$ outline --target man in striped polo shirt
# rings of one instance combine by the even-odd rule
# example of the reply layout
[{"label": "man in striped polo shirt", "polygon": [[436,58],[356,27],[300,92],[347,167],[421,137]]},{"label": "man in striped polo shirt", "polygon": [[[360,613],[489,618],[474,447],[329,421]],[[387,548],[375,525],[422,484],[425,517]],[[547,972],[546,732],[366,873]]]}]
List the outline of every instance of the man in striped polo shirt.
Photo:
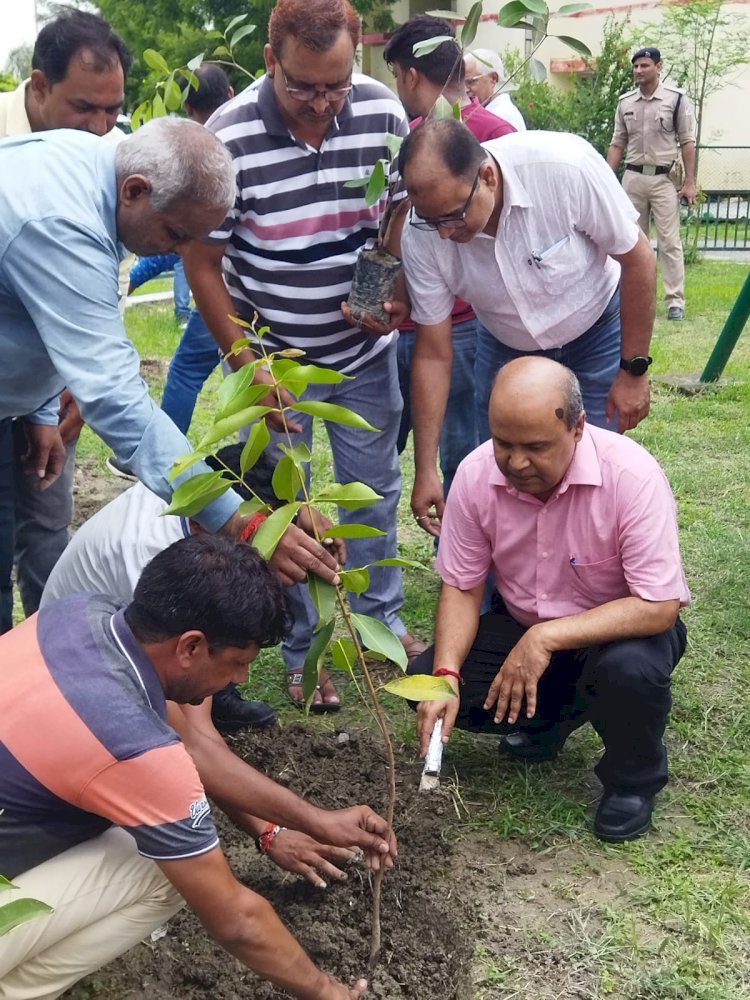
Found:
[{"label": "man in striped polo shirt", "polygon": [[[365,481],[384,498],[368,511],[368,521],[385,533],[375,538],[352,539],[349,547],[354,566],[396,555],[396,510],[402,484],[395,446],[402,406],[398,383],[394,333],[353,328],[340,311],[349,292],[355,259],[362,248],[373,244],[385,207],[385,195],[375,206],[366,205],[363,187],[347,187],[346,182],[368,176],[379,158],[390,158],[386,134],[406,135],[404,109],[387,87],[353,71],[355,51],[361,35],[360,19],[348,0],[278,0],[269,22],[269,42],[265,48],[267,77],[221,107],[206,125],[227,145],[235,160],[238,198],[224,225],[186,255],[187,272],[200,313],[225,352],[239,336],[230,314],[251,321],[257,311],[261,324],[271,328],[263,341],[268,349],[301,348],[309,360],[356,377],[336,385],[310,386],[305,400],[327,400],[354,409],[379,430],[377,434],[333,423],[328,428],[336,479]],[[356,608],[378,617],[399,634],[409,655],[425,647],[407,633],[399,615],[403,599],[400,568],[373,567],[368,593],[352,600]],[[298,590],[293,596],[294,628],[283,653],[290,676],[290,695],[301,701],[301,688],[292,681],[302,668],[317,616],[307,594]],[[294,440],[311,443],[311,417],[299,414]],[[321,691],[325,704],[338,707],[334,686],[327,679]]]}]

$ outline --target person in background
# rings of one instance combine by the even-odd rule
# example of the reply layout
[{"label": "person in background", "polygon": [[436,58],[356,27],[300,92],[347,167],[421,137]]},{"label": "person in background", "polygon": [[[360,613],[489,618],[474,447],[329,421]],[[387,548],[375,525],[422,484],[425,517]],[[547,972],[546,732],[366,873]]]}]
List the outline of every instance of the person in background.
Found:
[{"label": "person in background", "polygon": [[516,131],[525,131],[526,125],[522,114],[513,102],[509,93],[498,93],[505,82],[505,71],[502,59],[496,52],[488,49],[474,49],[464,57],[466,80],[466,89],[469,96],[478,100],[485,108],[513,125]]},{"label": "person in background", "polygon": [[[696,159],[694,110],[689,98],[679,88],[661,83],[661,55],[658,48],[652,46],[637,50],[631,59],[637,88],[619,97],[612,142],[607,154],[607,162],[616,172],[625,154],[625,166],[622,185],[639,214],[639,225],[650,239],[650,219],[652,213],[657,234],[668,320],[679,321],[685,318],[684,259],[680,231],[680,197],[692,206],[697,194],[695,170]],[[678,186],[672,181],[672,172],[681,154],[685,177]]]},{"label": "person in background", "polygon": [[[398,95],[411,119],[410,128],[415,129],[428,117],[441,97],[451,104],[460,106],[461,119],[480,142],[501,137],[514,131],[513,127],[481,106],[479,102],[466,96],[461,48],[456,41],[445,41],[430,52],[415,57],[413,46],[428,39],[455,34],[452,25],[446,20],[426,14],[418,14],[396,29],[386,44],[383,55],[395,78]],[[476,317],[469,303],[457,297],[452,312],[453,361],[450,388],[440,440],[439,452],[444,492],[446,496],[460,461],[479,444],[476,421],[474,366],[476,349]],[[398,438],[399,455],[405,448],[412,425],[411,402],[411,364],[415,340],[414,323],[410,319],[400,325],[397,349],[400,388],[404,404]]]}]

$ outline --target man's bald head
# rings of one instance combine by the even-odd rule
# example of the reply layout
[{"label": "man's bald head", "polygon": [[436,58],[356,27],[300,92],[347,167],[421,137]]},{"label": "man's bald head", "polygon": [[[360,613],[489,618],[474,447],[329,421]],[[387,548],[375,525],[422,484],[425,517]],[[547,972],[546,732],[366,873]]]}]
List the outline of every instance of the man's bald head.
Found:
[{"label": "man's bald head", "polygon": [[495,380],[489,406],[489,418],[496,463],[513,487],[547,501],[561,481],[574,457],[576,446],[582,435],[585,419],[579,383],[573,372],[552,360],[539,357],[523,357],[510,362],[501,369]]},{"label": "man's bald head", "polygon": [[496,397],[498,405],[513,398],[513,406],[538,410],[542,414],[547,411],[563,422],[569,431],[574,427],[583,411],[582,395],[578,379],[571,370],[551,359],[540,357],[521,357],[505,365],[496,376],[490,401],[490,409]]},{"label": "man's bald head", "polygon": [[481,164],[488,158],[478,140],[464,124],[456,119],[445,119],[428,119],[412,131],[402,144],[399,154],[399,172],[408,184],[408,176],[413,173],[416,180],[425,164],[429,164],[444,169],[451,177],[472,181]]}]

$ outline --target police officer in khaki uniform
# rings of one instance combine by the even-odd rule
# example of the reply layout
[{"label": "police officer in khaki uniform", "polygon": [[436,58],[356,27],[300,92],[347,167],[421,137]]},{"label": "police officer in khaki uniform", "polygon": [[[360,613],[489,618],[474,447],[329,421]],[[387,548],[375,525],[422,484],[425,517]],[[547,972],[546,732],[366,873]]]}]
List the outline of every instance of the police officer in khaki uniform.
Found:
[{"label": "police officer in khaki uniform", "polygon": [[[680,219],[679,206],[681,197],[693,205],[696,195],[694,117],[692,104],[680,89],[660,83],[661,57],[659,49],[651,46],[637,50],[632,58],[636,88],[619,98],[612,141],[606,159],[614,171],[618,168],[624,151],[627,149],[623,187],[639,213],[641,228],[649,235],[649,213],[653,213],[661,258],[668,320],[684,319],[684,263],[679,227]],[[669,175],[681,151],[684,168],[684,180],[678,192]]]}]

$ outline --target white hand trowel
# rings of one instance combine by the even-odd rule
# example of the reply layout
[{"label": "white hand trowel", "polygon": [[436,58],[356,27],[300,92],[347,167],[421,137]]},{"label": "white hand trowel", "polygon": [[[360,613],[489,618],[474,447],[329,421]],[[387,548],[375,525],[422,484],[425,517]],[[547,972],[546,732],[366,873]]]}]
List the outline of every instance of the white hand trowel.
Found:
[{"label": "white hand trowel", "polygon": [[439,787],[440,781],[440,773],[443,753],[442,732],[442,719],[438,718],[433,729],[419,786],[419,791],[431,791]]}]

